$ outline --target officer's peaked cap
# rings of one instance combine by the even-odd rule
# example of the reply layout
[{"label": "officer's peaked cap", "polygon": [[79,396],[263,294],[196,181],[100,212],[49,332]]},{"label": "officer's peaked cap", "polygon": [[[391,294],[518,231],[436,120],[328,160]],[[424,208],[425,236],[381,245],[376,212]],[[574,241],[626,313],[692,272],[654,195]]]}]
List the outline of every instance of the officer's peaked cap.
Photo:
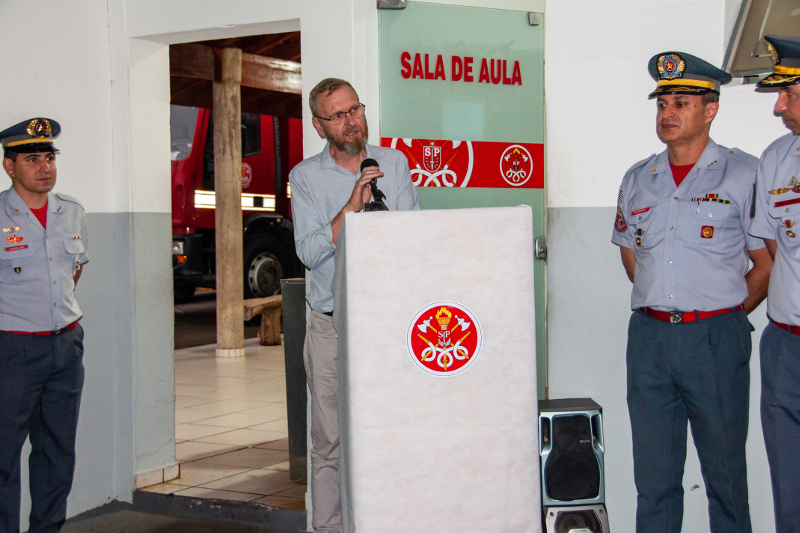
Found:
[{"label": "officer's peaked cap", "polygon": [[648,95],[651,99],[663,94],[685,94],[700,95],[712,92],[719,94],[721,85],[729,83],[732,78],[730,74],[691,54],[671,51],[657,54],[652,57],[648,64],[648,70],[651,76],[657,83],[656,89]]}]

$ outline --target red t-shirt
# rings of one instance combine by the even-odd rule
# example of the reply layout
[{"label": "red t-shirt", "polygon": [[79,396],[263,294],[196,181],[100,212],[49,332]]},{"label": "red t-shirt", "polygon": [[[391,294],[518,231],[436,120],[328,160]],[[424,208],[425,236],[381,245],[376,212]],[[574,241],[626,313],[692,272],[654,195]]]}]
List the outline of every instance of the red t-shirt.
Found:
[{"label": "red t-shirt", "polygon": [[694,164],[684,165],[679,166],[671,164],[670,162],[670,166],[672,173],[676,186],[680,186],[680,185],[686,176],[694,166]]},{"label": "red t-shirt", "polygon": [[47,203],[43,207],[35,209],[31,207],[31,211],[41,223],[42,227],[46,229],[47,215]]}]

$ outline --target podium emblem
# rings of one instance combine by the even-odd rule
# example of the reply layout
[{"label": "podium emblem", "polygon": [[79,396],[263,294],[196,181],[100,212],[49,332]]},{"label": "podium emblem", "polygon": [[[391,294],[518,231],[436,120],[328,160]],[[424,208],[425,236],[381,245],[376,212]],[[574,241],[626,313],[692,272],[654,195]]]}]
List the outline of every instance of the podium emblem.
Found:
[{"label": "podium emblem", "polygon": [[463,305],[450,301],[437,301],[426,306],[416,314],[409,326],[407,338],[408,351],[417,366],[428,374],[440,377],[447,377],[459,374],[467,369],[478,356],[482,342],[482,330],[476,317]]}]

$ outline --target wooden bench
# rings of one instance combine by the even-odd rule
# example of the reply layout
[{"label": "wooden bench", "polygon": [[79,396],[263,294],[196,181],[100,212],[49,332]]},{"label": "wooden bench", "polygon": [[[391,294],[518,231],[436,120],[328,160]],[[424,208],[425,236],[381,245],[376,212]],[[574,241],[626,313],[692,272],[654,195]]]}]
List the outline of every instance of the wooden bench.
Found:
[{"label": "wooden bench", "polygon": [[268,297],[247,299],[243,301],[244,309],[244,320],[250,320],[260,314],[261,316],[261,324],[258,335],[260,345],[265,346],[281,345],[281,329],[282,295],[277,295]]}]

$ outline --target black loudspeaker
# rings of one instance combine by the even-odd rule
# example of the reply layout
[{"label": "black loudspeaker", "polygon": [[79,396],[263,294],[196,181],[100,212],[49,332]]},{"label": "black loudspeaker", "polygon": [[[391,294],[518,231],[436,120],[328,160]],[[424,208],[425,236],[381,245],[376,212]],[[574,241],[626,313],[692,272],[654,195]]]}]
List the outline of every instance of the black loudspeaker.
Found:
[{"label": "black loudspeaker", "polygon": [[544,523],[546,533],[606,533],[610,532],[605,506],[601,504],[587,506],[545,507]]},{"label": "black loudspeaker", "polygon": [[539,420],[542,502],[545,507],[583,506],[605,504],[604,481],[604,445],[601,406],[588,398],[573,399],[539,400]]}]

